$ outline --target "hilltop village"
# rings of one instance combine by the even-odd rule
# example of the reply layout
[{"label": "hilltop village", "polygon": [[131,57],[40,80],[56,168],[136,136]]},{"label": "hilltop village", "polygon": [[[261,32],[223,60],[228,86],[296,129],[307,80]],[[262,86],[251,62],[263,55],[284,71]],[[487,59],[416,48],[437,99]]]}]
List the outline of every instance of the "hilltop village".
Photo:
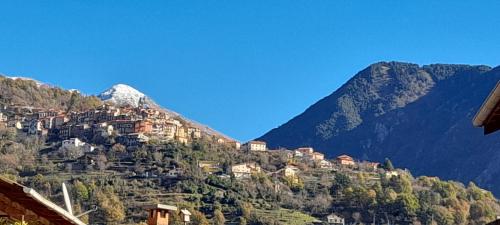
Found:
[{"label": "hilltop village", "polygon": [[[260,153],[270,151],[284,153],[290,161],[288,165],[276,171],[264,171],[270,174],[283,173],[285,177],[294,177],[301,170],[292,164],[302,161],[314,162],[319,168],[328,169],[333,169],[333,162],[345,166],[354,166],[358,165],[350,156],[342,155],[331,161],[326,160],[324,154],[315,151],[310,147],[304,147],[293,150],[283,149],[269,150],[263,141],[250,141],[242,145],[237,141],[222,137],[212,136],[191,125],[177,116],[172,117],[160,109],[153,109],[145,107],[118,107],[106,104],[97,108],[79,112],[67,112],[60,110],[38,108],[23,106],[2,106],[0,113],[0,128],[13,128],[28,135],[34,135],[45,136],[51,142],[60,142],[61,149],[65,151],[77,150],[73,158],[89,159],[91,164],[97,160],[95,152],[100,138],[114,136],[117,143],[126,148],[133,149],[146,145],[152,141],[162,143],[173,141],[185,145],[189,144],[204,137],[209,138],[218,144],[225,145],[236,150]],[[225,175],[232,175],[237,178],[248,178],[253,174],[263,172],[255,161],[229,166]],[[212,173],[218,171],[224,171],[219,162],[200,161],[197,166]],[[177,168],[163,175],[173,178],[183,173]],[[374,170],[378,169],[379,163],[369,162],[363,162],[362,164]],[[150,172],[144,176],[161,176]],[[88,165],[80,165],[74,168],[83,168]]]},{"label": "hilltop village", "polygon": [[[103,106],[85,111],[75,112],[77,111],[66,112],[59,110],[38,108],[22,106],[2,106],[0,113],[0,127],[13,127],[30,135],[45,135],[57,139],[66,140],[70,138],[77,138],[86,140],[90,140],[97,135],[111,135],[115,134],[120,136],[119,142],[127,146],[136,146],[149,141],[149,137],[153,136],[159,138],[159,141],[166,141],[175,140],[186,145],[190,140],[202,138],[202,131],[198,128],[191,126],[182,119],[176,116],[172,117],[161,110],[142,107],[117,107],[109,105],[101,105]],[[225,139],[219,138],[218,142],[225,143]]]},{"label": "hilltop village", "polygon": [[[25,194],[23,187],[30,187],[60,206],[64,205],[62,183],[67,185],[74,215],[81,215],[78,219],[87,224],[159,224],[174,225],[189,224],[198,225],[249,224],[253,225],[354,224],[445,224],[480,225],[500,215],[500,205],[493,195],[471,183],[467,185],[452,181],[443,181],[435,177],[415,177],[407,170],[394,168],[391,161],[375,162],[356,159],[344,154],[329,159],[319,150],[306,146],[295,149],[269,149],[265,142],[256,140],[242,143],[193,123],[174,113],[146,105],[133,106],[112,104],[90,96],[82,96],[77,93],[43,86],[29,81],[0,78],[0,142],[0,184],[12,185],[13,180],[24,186],[17,186]],[[10,203],[8,196],[0,195],[0,203]],[[27,224],[36,224],[36,220]]]}]

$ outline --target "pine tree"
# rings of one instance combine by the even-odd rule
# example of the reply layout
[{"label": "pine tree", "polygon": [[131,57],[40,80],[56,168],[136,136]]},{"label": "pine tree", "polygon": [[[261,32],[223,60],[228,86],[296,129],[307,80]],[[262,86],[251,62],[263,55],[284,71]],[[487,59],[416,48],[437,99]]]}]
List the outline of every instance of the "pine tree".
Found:
[{"label": "pine tree", "polygon": [[385,161],[384,165],[384,169],[391,171],[394,170],[394,167],[390,159],[386,158]]}]

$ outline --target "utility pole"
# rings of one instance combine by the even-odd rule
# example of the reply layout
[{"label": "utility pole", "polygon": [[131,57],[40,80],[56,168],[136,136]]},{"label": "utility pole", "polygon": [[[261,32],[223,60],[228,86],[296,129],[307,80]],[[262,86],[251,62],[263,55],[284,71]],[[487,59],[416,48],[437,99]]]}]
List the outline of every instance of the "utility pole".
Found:
[{"label": "utility pole", "polygon": [[69,214],[73,215],[72,206],[70,200],[70,198],[65,184],[63,181],[62,186],[63,193],[66,209]]}]

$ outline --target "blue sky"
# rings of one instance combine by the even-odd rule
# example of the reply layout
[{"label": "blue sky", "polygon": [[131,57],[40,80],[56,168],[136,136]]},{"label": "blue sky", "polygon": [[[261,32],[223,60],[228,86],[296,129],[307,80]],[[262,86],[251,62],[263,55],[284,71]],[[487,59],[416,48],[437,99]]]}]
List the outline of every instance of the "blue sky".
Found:
[{"label": "blue sky", "polygon": [[116,83],[126,83],[149,95],[162,105],[208,125],[242,141],[255,138],[302,112],[314,102],[334,91],[358,71],[377,61],[406,61],[420,64],[439,63],[457,63],[498,65],[500,57],[500,4],[496,1],[435,1],[357,1],[353,0],[319,1],[210,1],[135,1],[70,0],[66,1],[0,1],[0,73],[30,77],[66,88],[75,88],[89,94],[96,94]]}]

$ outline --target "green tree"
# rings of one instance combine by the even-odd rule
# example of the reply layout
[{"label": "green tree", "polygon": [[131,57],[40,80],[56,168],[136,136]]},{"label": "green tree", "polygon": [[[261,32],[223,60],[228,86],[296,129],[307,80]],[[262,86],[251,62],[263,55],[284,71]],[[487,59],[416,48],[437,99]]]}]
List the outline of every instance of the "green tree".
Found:
[{"label": "green tree", "polygon": [[171,213],[169,218],[169,225],[184,225],[183,221],[182,220],[182,219],[179,214],[175,213]]},{"label": "green tree", "polygon": [[402,211],[403,214],[408,217],[415,216],[420,207],[418,199],[411,193],[402,193],[404,194],[400,194],[396,200],[396,208]]},{"label": "green tree", "polygon": [[440,206],[435,206],[433,209],[434,213],[432,214],[436,215],[434,217],[435,222],[440,225],[452,225],[454,224],[454,220],[453,215],[446,207]]},{"label": "green tree", "polygon": [[394,167],[390,159],[386,158],[384,164],[383,163],[383,168],[390,171],[394,170]]},{"label": "green tree", "polygon": [[239,217],[239,225],[247,225],[247,220],[243,217]]},{"label": "green tree", "polygon": [[488,198],[488,199],[492,199],[494,198],[492,194],[490,192],[483,190],[477,186],[472,182],[471,181],[468,185],[467,189],[467,193],[469,197],[475,200],[482,200]]},{"label": "green tree", "polygon": [[339,173],[337,173],[334,178],[334,182],[333,182],[331,191],[333,195],[334,194],[337,195],[343,191],[343,190],[351,185],[351,181],[349,177],[345,174]]},{"label": "green tree", "polygon": [[204,214],[196,210],[190,210],[192,214],[191,216],[191,220],[193,225],[209,225],[209,221],[206,218]]},{"label": "green tree", "polygon": [[214,225],[224,225],[225,221],[225,218],[221,210],[218,209],[214,211],[214,215],[213,222]]},{"label": "green tree", "polygon": [[11,127],[7,128],[0,128],[0,140],[5,141],[15,141],[15,140],[17,133],[17,129],[13,128],[14,127]]},{"label": "green tree", "polygon": [[411,181],[409,177],[405,175],[401,175],[401,176],[391,178],[389,183],[392,188],[398,193],[412,193],[413,188],[412,185]]},{"label": "green tree", "polygon": [[249,220],[252,213],[253,209],[253,208],[251,204],[246,202],[243,202],[239,204],[240,215],[244,218],[248,220],[248,218]]},{"label": "green tree", "polygon": [[490,220],[494,219],[495,213],[495,211],[491,208],[491,204],[484,201],[476,201],[470,205],[470,216],[472,220]]},{"label": "green tree", "polygon": [[117,154],[118,155],[122,154],[126,152],[126,147],[123,145],[119,143],[114,144],[111,148],[111,150]]},{"label": "green tree", "polygon": [[78,199],[82,201],[87,201],[89,198],[89,192],[87,187],[81,182],[77,180],[77,181],[74,182],[74,188],[76,195],[77,199]]},{"label": "green tree", "polygon": [[100,211],[104,214],[104,217],[107,222],[111,224],[118,224],[124,220],[125,216],[125,209],[123,203],[119,198],[113,191],[111,187],[104,187],[104,191],[96,190],[96,198],[98,202]]}]

